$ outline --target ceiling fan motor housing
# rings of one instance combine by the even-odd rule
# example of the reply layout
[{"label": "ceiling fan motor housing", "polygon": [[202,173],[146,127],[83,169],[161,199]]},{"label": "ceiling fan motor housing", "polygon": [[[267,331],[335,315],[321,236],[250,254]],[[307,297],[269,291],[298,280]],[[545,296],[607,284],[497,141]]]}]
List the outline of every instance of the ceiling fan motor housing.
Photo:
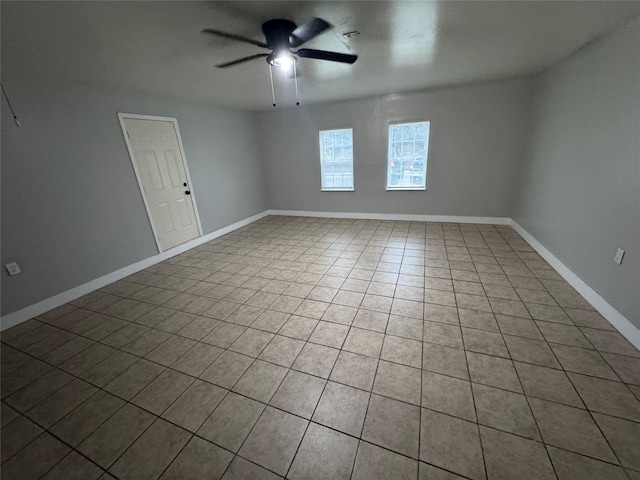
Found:
[{"label": "ceiling fan motor housing", "polygon": [[262,30],[266,40],[266,42],[276,55],[281,54],[288,54],[290,47],[290,34],[297,28],[296,24],[291,21],[283,19],[272,19],[262,24]]}]

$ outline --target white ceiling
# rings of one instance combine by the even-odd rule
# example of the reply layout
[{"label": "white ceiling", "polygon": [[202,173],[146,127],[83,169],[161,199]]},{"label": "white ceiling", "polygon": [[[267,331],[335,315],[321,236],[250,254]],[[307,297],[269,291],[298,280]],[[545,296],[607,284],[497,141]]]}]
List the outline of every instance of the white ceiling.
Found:
[{"label": "white ceiling", "polygon": [[[2,78],[4,82],[43,82],[74,80],[139,90],[194,101],[252,110],[272,109],[268,67],[263,58],[227,69],[216,69],[214,64],[265,51],[257,47],[199,33],[207,26],[262,40],[261,22],[273,18],[287,18],[300,25],[317,15],[336,27],[303,46],[360,55],[353,66],[308,59],[299,60],[301,104],[306,104],[523,75],[538,72],[640,13],[640,2],[556,1],[536,2],[514,1],[443,1],[435,2],[415,1],[339,2],[317,1],[276,2],[1,2]],[[278,107],[294,103],[294,80],[275,75]],[[361,32],[360,38],[345,40],[341,34],[355,29]]]}]

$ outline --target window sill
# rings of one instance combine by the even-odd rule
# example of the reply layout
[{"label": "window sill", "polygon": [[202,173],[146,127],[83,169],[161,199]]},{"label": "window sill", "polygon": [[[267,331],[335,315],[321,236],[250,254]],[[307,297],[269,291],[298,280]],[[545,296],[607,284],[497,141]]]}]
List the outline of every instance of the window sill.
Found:
[{"label": "window sill", "polygon": [[388,187],[387,186],[386,191],[427,191],[426,187]]},{"label": "window sill", "polygon": [[321,192],[352,192],[356,190],[353,188],[333,188],[331,189],[321,189]]}]

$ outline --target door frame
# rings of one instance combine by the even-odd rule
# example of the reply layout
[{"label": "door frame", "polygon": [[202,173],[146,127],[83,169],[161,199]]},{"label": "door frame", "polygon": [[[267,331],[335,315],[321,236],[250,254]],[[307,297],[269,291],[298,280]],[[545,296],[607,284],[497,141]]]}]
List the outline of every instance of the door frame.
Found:
[{"label": "door frame", "polygon": [[198,229],[199,237],[203,237],[203,231],[188,166],[179,128],[177,118],[169,117],[146,115],[117,112],[123,135],[138,185],[149,221],[157,248],[159,253],[163,252],[152,218],[151,213],[142,182],[135,160],[133,147],[130,140],[127,128],[125,123],[125,119],[149,120],[172,122],[176,134],[179,148],[182,159],[189,188],[191,192],[191,199]]}]

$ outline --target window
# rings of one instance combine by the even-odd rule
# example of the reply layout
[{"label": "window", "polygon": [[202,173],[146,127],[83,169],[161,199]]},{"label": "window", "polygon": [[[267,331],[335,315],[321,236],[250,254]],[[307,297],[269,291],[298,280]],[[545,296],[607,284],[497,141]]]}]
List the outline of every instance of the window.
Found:
[{"label": "window", "polygon": [[352,129],[341,129],[339,130],[332,130],[320,131],[319,139],[320,147],[321,177],[323,191],[354,191],[353,164],[353,148]]},{"label": "window", "polygon": [[389,125],[388,161],[387,190],[426,190],[426,172],[429,132],[430,122],[426,122],[404,123]]}]

